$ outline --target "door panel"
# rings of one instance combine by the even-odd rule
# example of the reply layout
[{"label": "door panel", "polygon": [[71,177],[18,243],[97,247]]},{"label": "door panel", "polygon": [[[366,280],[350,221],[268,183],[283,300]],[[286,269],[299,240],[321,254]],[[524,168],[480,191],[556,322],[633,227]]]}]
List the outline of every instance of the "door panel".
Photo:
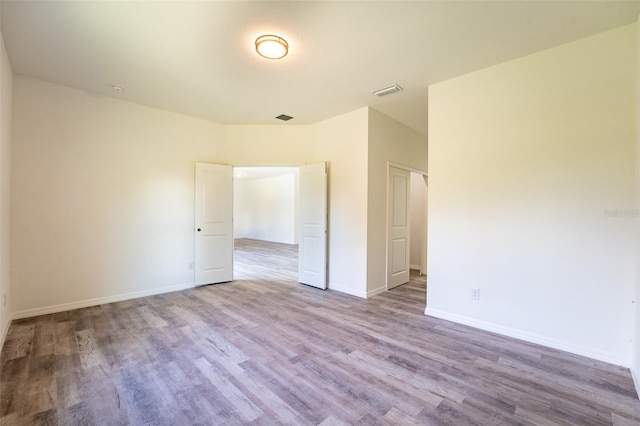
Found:
[{"label": "door panel", "polygon": [[232,281],[233,277],[233,170],[232,166],[202,163],[196,163],[195,224],[195,284],[200,285]]},{"label": "door panel", "polygon": [[388,195],[388,241],[387,264],[387,290],[405,283],[409,281],[410,267],[410,210],[409,205],[410,183],[410,172],[389,166]]},{"label": "door panel", "polygon": [[400,239],[394,239],[392,242],[392,266],[391,270],[393,275],[397,274],[402,273],[406,270],[406,262],[407,252],[406,254],[407,241],[404,237]]},{"label": "door panel", "polygon": [[318,163],[300,167],[300,216],[299,261],[299,282],[323,289],[327,288],[326,278],[327,226],[327,176],[325,163]]}]

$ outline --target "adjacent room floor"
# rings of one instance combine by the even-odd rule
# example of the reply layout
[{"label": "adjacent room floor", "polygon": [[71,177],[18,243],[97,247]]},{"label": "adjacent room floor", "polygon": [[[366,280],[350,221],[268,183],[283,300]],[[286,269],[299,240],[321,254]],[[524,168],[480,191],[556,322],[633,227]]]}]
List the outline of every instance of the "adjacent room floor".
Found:
[{"label": "adjacent room floor", "polygon": [[[298,284],[286,258],[255,251],[236,267],[237,281],[27,319],[13,322],[1,355],[0,424],[167,424],[368,424],[530,424],[623,425],[640,423],[640,405],[627,369],[424,316],[425,279],[414,276],[411,282],[368,300]],[[250,266],[250,256],[269,256],[276,267]],[[253,269],[253,278],[241,279],[246,268]],[[237,262],[245,255],[236,253]]]},{"label": "adjacent room floor", "polygon": [[234,279],[239,280],[249,279],[272,280],[281,280],[296,283],[298,275],[298,245],[263,241],[259,240],[238,238],[234,240]]}]

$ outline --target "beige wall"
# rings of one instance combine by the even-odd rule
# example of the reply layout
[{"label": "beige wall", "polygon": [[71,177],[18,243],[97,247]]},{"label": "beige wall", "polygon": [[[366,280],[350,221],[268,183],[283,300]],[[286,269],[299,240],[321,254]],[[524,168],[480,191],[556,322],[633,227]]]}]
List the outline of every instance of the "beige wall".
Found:
[{"label": "beige wall", "polygon": [[1,348],[10,323],[10,314],[13,306],[12,299],[11,285],[10,262],[11,257],[10,252],[10,219],[11,207],[10,203],[11,169],[11,136],[12,106],[12,71],[2,38],[0,35],[0,348]]},{"label": "beige wall", "polygon": [[306,125],[287,125],[231,125],[225,126],[225,155],[229,164],[237,166],[298,166],[309,162],[312,155],[312,148],[311,127]]},{"label": "beige wall", "polygon": [[362,109],[310,126],[222,126],[206,121],[138,105],[34,79],[16,76],[15,86],[12,187],[12,258],[14,296],[13,313],[16,318],[193,286],[193,271],[188,269],[193,257],[193,195],[194,163],[198,161],[238,165],[300,165],[316,161],[328,161],[330,185],[329,287],[366,297],[367,169],[367,108]]},{"label": "beige wall", "polygon": [[313,161],[327,161],[329,166],[329,288],[366,298],[367,232],[367,132],[368,108],[363,108],[352,112],[320,122],[312,126],[314,145]]},{"label": "beige wall", "polygon": [[[635,154],[636,135],[636,25],[633,24],[438,84],[430,87],[429,178],[429,244],[427,313],[623,365],[631,365],[637,256]],[[470,300],[471,288],[480,288],[480,301]]]},{"label": "beige wall", "polygon": [[391,162],[424,172],[427,172],[427,136],[420,133],[373,109],[369,109],[368,137],[368,174],[367,269],[367,295],[371,296],[386,290],[386,269],[387,197],[387,164]]},{"label": "beige wall", "polygon": [[194,272],[188,269],[193,260],[194,166],[195,161],[225,163],[222,125],[138,105],[16,75],[14,81],[14,104],[12,174],[12,247],[13,311],[18,316],[32,315],[44,307],[66,309],[81,301],[113,297],[120,298],[191,286]]}]

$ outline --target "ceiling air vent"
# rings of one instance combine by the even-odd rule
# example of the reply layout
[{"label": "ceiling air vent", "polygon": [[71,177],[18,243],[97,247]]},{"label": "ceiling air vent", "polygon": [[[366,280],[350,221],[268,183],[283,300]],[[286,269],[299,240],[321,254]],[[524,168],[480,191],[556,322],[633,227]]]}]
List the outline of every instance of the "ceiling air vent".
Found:
[{"label": "ceiling air vent", "polygon": [[276,117],[275,118],[280,120],[287,121],[291,120],[294,117],[284,114],[282,114]]},{"label": "ceiling air vent", "polygon": [[398,92],[403,90],[402,87],[397,84],[395,84],[381,89],[375,90],[373,93],[378,96],[384,96],[393,93]]}]

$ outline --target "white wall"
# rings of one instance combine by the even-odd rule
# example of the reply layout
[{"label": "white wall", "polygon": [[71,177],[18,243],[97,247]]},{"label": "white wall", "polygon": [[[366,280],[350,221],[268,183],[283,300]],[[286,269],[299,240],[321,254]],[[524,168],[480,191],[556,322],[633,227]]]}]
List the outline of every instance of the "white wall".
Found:
[{"label": "white wall", "polygon": [[410,242],[410,260],[411,268],[420,271],[422,267],[422,260],[426,250],[423,246],[424,238],[426,234],[426,197],[427,191],[423,175],[416,173],[410,173],[411,187],[410,200],[411,206],[410,227],[411,231]]},{"label": "white wall", "polygon": [[367,295],[370,297],[386,290],[386,249],[387,218],[386,214],[387,198],[387,163],[391,162],[409,167],[423,172],[427,172],[427,136],[420,133],[373,109],[369,109],[368,136],[368,187],[367,278]]},{"label": "white wall", "polygon": [[290,244],[296,244],[296,207],[297,177],[295,173],[289,173],[282,175],[270,177],[244,180],[235,178],[234,185],[234,238],[246,238]]},{"label": "white wall", "polygon": [[12,300],[10,262],[10,237],[11,233],[10,226],[11,202],[10,198],[11,174],[11,147],[12,95],[12,84],[13,75],[2,37],[0,35],[0,348],[1,350],[10,322],[10,315],[13,305]]},{"label": "white wall", "polygon": [[311,125],[314,144],[313,162],[324,161],[329,163],[328,179],[329,183],[329,288],[361,297],[366,297],[367,233],[367,134],[368,108],[363,108]]},{"label": "white wall", "polygon": [[193,260],[194,180],[194,162],[224,162],[223,127],[206,121],[138,105],[20,76],[14,76],[14,103],[11,206],[13,309],[17,317],[85,304],[93,299],[126,297],[185,287],[193,284],[193,273],[188,267]]},{"label": "white wall", "polygon": [[312,154],[312,130],[310,126],[302,125],[288,125],[235,125],[225,126],[225,156],[231,165],[240,166],[300,166],[310,161]]},{"label": "white wall", "polygon": [[188,268],[193,259],[193,186],[195,161],[245,166],[298,165],[319,161],[328,161],[330,190],[329,282],[330,288],[366,297],[367,167],[367,129],[368,112],[365,108],[309,126],[226,126],[138,105],[22,76],[15,76],[12,180],[11,185],[13,296],[12,314],[17,318],[188,287],[193,284],[193,273]]},{"label": "white wall", "polygon": [[[635,156],[636,24],[627,26],[450,80],[430,87],[429,178],[429,218],[428,305],[426,313],[623,365],[631,365],[637,254]],[[480,301],[470,300],[471,288],[480,288]]]}]

